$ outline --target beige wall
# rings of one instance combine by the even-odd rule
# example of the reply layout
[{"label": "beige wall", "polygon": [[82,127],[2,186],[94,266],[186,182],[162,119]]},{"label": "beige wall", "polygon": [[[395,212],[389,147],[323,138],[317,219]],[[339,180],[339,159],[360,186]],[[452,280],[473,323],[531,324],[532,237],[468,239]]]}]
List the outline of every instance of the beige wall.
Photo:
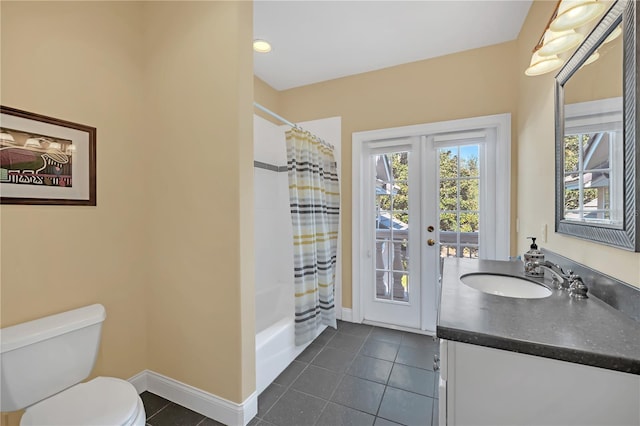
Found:
[{"label": "beige wall", "polygon": [[532,6],[518,40],[518,113],[519,119],[517,123],[519,157],[518,162],[518,212],[520,220],[520,232],[518,236],[519,253],[523,253],[527,248],[525,237],[531,235],[540,235],[540,229],[544,224],[548,225],[548,242],[540,245],[640,288],[640,253],[634,253],[559,234],[554,234],[554,207],[555,203],[554,166],[555,145],[554,138],[554,73],[533,77],[527,77],[522,73],[528,65],[532,49],[553,10],[556,3],[536,0]]},{"label": "beige wall", "polygon": [[142,68],[141,7],[135,3],[62,3],[2,2],[1,39],[1,104],[97,127],[97,207],[66,206],[27,206],[5,205],[1,206],[1,323],[3,327],[92,303],[102,303],[107,311],[99,357],[93,375],[110,375],[127,378],[146,368],[147,340],[146,268],[145,263],[145,217],[148,209],[145,203],[145,163],[144,130],[140,125],[143,110],[141,85],[143,80]]},{"label": "beige wall", "polygon": [[[502,44],[343,78],[280,92],[280,113],[289,120],[296,122],[335,116],[342,116],[342,153],[343,165],[341,179],[342,202],[343,268],[343,306],[351,307],[352,292],[351,283],[352,218],[351,141],[353,132],[511,112],[515,129],[518,72],[513,59],[517,54],[515,41]],[[515,146],[512,153],[513,182],[512,209],[514,216],[511,235],[515,235],[515,225],[516,151]]]},{"label": "beige wall", "polygon": [[251,41],[252,33],[252,4],[245,2],[1,2],[1,104],[97,127],[97,207],[29,206],[1,206],[1,323],[2,327],[92,303],[104,303],[107,312],[99,358],[93,374],[127,378],[148,368],[240,404],[255,390],[254,350],[252,109],[253,85]]}]

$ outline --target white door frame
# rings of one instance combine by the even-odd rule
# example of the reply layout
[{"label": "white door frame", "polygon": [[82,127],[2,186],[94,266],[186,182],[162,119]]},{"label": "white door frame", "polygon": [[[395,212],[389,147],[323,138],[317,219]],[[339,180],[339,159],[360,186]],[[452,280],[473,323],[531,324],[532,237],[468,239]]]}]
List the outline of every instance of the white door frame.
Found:
[{"label": "white door frame", "polygon": [[[496,137],[495,164],[500,165],[496,170],[495,188],[496,200],[496,206],[508,206],[507,209],[496,209],[496,221],[498,225],[495,231],[495,235],[498,249],[495,254],[496,259],[508,260],[510,252],[510,199],[511,177],[511,113],[493,115],[399,127],[359,132],[353,132],[352,137],[352,322],[360,323],[364,320],[363,301],[364,291],[361,291],[360,278],[365,275],[362,269],[365,264],[359,260],[361,256],[370,247],[365,247],[363,223],[360,218],[364,201],[364,195],[362,190],[363,172],[361,165],[361,160],[363,143],[370,141],[432,135],[453,132],[494,129]],[[426,330],[423,316],[422,330]]]}]

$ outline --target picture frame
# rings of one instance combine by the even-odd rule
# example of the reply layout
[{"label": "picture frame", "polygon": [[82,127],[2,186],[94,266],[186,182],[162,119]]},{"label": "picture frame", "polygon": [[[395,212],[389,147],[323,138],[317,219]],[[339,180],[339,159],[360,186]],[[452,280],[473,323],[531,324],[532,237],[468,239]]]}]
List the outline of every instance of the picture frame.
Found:
[{"label": "picture frame", "polygon": [[85,125],[5,106],[0,106],[0,204],[55,205],[73,205],[96,206],[96,128]]}]

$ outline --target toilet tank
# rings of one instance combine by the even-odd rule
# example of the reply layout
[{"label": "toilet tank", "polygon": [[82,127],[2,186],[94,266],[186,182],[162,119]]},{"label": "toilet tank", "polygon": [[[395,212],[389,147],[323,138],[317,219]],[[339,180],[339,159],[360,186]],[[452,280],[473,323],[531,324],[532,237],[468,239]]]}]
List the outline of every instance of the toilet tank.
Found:
[{"label": "toilet tank", "polygon": [[92,305],[4,328],[0,330],[0,411],[15,411],[29,406],[84,380],[90,373],[95,363],[99,346],[102,324],[106,316],[104,307],[99,304]]}]

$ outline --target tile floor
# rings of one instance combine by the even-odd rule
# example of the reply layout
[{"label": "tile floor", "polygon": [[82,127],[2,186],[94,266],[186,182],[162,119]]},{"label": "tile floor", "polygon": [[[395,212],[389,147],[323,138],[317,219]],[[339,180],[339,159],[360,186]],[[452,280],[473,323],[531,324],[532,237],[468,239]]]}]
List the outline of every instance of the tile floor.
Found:
[{"label": "tile floor", "polygon": [[[437,341],[428,336],[339,321],[337,330],[328,328],[258,397],[258,415],[250,422],[249,426],[355,425],[399,425],[436,426],[438,422],[438,373],[433,371],[433,357],[439,350]],[[147,415],[147,424],[153,426],[210,426],[222,424],[148,392],[143,392],[142,397]]]}]

